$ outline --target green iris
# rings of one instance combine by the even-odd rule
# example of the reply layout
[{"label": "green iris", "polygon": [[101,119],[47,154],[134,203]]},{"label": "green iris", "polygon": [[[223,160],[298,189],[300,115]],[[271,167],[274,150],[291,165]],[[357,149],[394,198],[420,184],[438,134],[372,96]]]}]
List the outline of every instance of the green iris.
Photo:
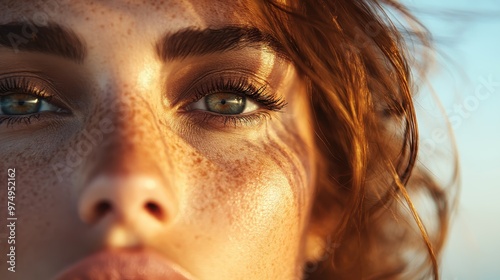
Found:
[{"label": "green iris", "polygon": [[31,114],[39,112],[42,104],[41,100],[37,97],[29,94],[18,93],[14,93],[4,96],[0,96],[0,107],[3,114],[8,115],[24,115]]},{"label": "green iris", "polygon": [[206,96],[205,99],[206,106],[208,110],[215,113],[222,114],[232,115],[241,114],[245,110],[246,102],[246,98],[240,95],[232,93],[215,93]]}]

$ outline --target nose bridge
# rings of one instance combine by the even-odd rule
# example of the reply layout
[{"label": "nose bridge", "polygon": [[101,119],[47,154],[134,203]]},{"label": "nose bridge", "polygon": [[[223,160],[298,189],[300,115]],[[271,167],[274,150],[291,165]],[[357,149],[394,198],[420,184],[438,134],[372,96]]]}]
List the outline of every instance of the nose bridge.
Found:
[{"label": "nose bridge", "polygon": [[[132,44],[124,51],[121,47],[117,50],[108,44],[117,44],[121,42],[109,41],[104,32],[98,36],[105,36],[91,51],[93,62],[91,71],[96,73],[94,82],[95,86],[95,110],[100,113],[91,118],[95,118],[99,115],[111,123],[112,131],[106,134],[96,154],[93,162],[97,164],[99,169],[105,169],[113,173],[123,173],[167,168],[170,162],[166,156],[168,147],[161,129],[166,128],[159,125],[159,116],[163,114],[161,84],[161,65],[150,51],[144,51],[142,40]],[[134,57],[141,56],[141,60],[131,59],[130,52],[135,52]],[[102,121],[93,119],[93,122]]]},{"label": "nose bridge", "polygon": [[168,156],[169,143],[164,136],[166,128],[161,126],[158,116],[162,114],[153,107],[157,106],[154,101],[138,94],[134,95],[126,91],[124,91],[111,97],[111,101],[104,102],[106,112],[99,122],[108,124],[108,130],[101,143],[97,149],[89,163],[94,172],[103,172],[114,174],[158,173],[163,174],[172,168],[171,161]]}]

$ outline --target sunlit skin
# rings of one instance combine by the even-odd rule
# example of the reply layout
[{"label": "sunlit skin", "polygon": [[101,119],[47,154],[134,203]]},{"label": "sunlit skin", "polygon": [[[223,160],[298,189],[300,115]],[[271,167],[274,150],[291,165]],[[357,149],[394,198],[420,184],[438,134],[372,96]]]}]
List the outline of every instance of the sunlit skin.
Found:
[{"label": "sunlit skin", "polygon": [[[73,31],[86,45],[87,55],[81,63],[54,55],[25,51],[14,52],[12,48],[0,47],[0,81],[8,75],[26,76],[44,81],[45,77],[55,82],[50,103],[63,105],[67,112],[63,113],[45,111],[14,123],[3,122],[0,128],[0,183],[6,187],[8,168],[16,168],[16,214],[19,220],[16,230],[16,274],[8,272],[6,261],[0,262],[0,279],[50,279],[72,264],[94,253],[105,250],[132,249],[157,252],[185,270],[196,279],[300,279],[302,265],[312,253],[307,250],[312,234],[309,222],[315,178],[312,128],[305,85],[291,63],[268,48],[250,47],[206,55],[163,61],[157,55],[155,45],[162,36],[189,27],[201,29],[231,25],[253,26],[252,15],[235,1],[60,1],[48,20]],[[257,102],[258,109],[242,114],[249,118],[229,121],[190,105],[197,101],[193,88],[221,77],[245,77],[257,83],[267,84],[266,92],[287,103],[278,111],[269,110]],[[0,24],[25,20],[43,9],[43,4],[30,1],[0,2]],[[8,203],[2,186],[0,202],[2,208]],[[97,131],[103,136],[90,139]],[[6,214],[2,209],[2,221]]]}]

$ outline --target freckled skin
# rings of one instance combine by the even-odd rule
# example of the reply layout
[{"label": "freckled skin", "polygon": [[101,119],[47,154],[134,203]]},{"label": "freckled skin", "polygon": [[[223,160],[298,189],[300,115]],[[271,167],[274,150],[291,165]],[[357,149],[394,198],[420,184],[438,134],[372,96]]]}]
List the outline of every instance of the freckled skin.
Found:
[{"label": "freckled skin", "polygon": [[[309,216],[314,188],[314,160],[312,131],[305,87],[290,63],[283,62],[272,75],[278,93],[289,103],[281,112],[273,112],[258,124],[238,127],[194,124],[181,115],[176,106],[167,106],[169,93],[164,92],[172,71],[175,62],[163,64],[155,55],[154,43],[164,34],[188,27],[221,26],[231,24],[249,24],[251,18],[240,2],[216,1],[115,1],[60,1],[50,20],[71,29],[84,40],[88,50],[88,58],[80,65],[73,65],[75,79],[80,79],[87,87],[72,108],[74,112],[71,116],[58,120],[45,119],[32,126],[20,125],[14,128],[0,127],[0,164],[1,208],[6,205],[7,168],[16,168],[16,193],[17,216],[20,221],[17,230],[17,279],[49,279],[68,266],[104,248],[147,248],[158,252],[179,265],[198,279],[300,279],[300,266],[305,262],[304,241],[309,233]],[[137,212],[126,205],[114,205],[128,215],[141,217],[134,224],[114,217],[89,224],[80,212],[90,203],[84,199],[91,190],[110,188],[119,192],[137,186],[138,178],[144,178],[153,184],[153,200],[163,211],[166,219],[156,220],[144,209]],[[15,21],[44,9],[44,3],[0,1],[0,18],[2,22]],[[0,50],[0,59],[25,59],[27,54]],[[0,264],[0,279],[11,279],[6,264],[3,260]],[[123,241],[113,237],[117,228],[134,237]],[[232,52],[232,59],[244,58],[247,52]],[[0,75],[13,70],[0,65]],[[107,177],[110,186],[97,183]],[[130,204],[142,197],[129,197]],[[51,56],[36,54],[50,61]],[[268,63],[263,54],[261,63]]]}]

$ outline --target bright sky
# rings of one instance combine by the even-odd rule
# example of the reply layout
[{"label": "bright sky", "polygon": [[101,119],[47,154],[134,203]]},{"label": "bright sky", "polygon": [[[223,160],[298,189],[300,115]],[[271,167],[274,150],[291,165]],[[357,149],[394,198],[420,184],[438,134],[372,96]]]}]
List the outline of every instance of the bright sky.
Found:
[{"label": "bright sky", "polygon": [[[500,200],[500,52],[500,0],[439,0],[404,0],[401,2],[422,11],[416,14],[433,33],[440,55],[436,60],[441,68],[432,72],[429,78],[433,88],[441,100],[446,112],[452,121],[460,158],[462,186],[457,214],[454,220],[443,262],[442,271],[443,280],[480,279],[478,280],[500,279]],[[425,100],[429,93],[427,89],[422,90],[422,102],[418,105],[422,122],[429,122],[429,118],[423,115],[439,116],[437,108],[429,105]],[[439,137],[432,134],[422,137],[422,141],[439,141]],[[457,11],[454,16],[450,16],[451,11]]]}]

